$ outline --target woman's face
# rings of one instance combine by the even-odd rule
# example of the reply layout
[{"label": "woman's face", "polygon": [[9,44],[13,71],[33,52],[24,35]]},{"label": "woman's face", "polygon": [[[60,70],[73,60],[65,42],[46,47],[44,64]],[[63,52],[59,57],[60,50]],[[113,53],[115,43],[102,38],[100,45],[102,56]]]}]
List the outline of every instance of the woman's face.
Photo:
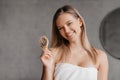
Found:
[{"label": "woman's face", "polygon": [[80,39],[81,28],[80,28],[82,25],[82,21],[78,18],[75,17],[71,14],[68,13],[64,13],[62,14],[57,18],[56,23],[56,24],[61,35],[66,39],[71,42],[73,42]]}]

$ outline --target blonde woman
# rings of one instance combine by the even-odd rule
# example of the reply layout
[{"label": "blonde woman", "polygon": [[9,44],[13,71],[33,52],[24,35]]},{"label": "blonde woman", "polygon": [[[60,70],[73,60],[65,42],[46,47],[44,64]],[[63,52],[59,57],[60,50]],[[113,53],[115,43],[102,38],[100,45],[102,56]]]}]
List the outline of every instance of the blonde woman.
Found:
[{"label": "blonde woman", "polygon": [[51,48],[49,49],[46,47],[42,47],[42,54],[40,57],[41,62],[42,60],[43,66],[43,71],[41,80],[108,80],[108,62],[106,53],[98,49],[97,49],[90,44],[87,38],[86,32],[86,28],[85,23],[83,19],[79,13],[76,9],[69,5],[65,5],[57,10],[53,18],[52,33]]}]

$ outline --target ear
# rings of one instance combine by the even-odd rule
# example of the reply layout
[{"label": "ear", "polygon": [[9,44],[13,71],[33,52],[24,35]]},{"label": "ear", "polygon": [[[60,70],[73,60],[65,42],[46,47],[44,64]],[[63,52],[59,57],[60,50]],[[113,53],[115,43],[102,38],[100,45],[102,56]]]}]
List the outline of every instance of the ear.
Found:
[{"label": "ear", "polygon": [[83,23],[81,19],[79,17],[78,19],[80,26],[81,27]]}]

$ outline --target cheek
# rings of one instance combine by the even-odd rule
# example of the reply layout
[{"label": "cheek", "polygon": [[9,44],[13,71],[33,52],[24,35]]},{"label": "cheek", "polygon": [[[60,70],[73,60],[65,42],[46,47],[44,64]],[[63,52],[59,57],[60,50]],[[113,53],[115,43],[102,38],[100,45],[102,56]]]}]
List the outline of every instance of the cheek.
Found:
[{"label": "cheek", "polygon": [[64,38],[67,39],[67,38],[64,32],[62,31],[60,31],[60,35]]},{"label": "cheek", "polygon": [[64,36],[64,32],[63,31],[59,31],[60,35],[63,36]]},{"label": "cheek", "polygon": [[75,25],[77,26],[74,28],[75,31],[78,35],[81,34],[81,29],[79,25]]},{"label": "cheek", "polygon": [[80,31],[81,31],[80,25],[78,24],[75,25],[75,30]]}]

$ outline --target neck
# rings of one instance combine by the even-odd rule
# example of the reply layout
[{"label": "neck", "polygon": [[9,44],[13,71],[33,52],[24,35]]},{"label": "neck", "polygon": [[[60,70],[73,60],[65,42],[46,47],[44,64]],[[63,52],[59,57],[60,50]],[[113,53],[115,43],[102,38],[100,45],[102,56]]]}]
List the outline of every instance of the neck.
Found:
[{"label": "neck", "polygon": [[70,44],[70,49],[73,50],[78,50],[79,49],[80,50],[81,49],[82,51],[83,47],[80,41],[77,41]]}]

